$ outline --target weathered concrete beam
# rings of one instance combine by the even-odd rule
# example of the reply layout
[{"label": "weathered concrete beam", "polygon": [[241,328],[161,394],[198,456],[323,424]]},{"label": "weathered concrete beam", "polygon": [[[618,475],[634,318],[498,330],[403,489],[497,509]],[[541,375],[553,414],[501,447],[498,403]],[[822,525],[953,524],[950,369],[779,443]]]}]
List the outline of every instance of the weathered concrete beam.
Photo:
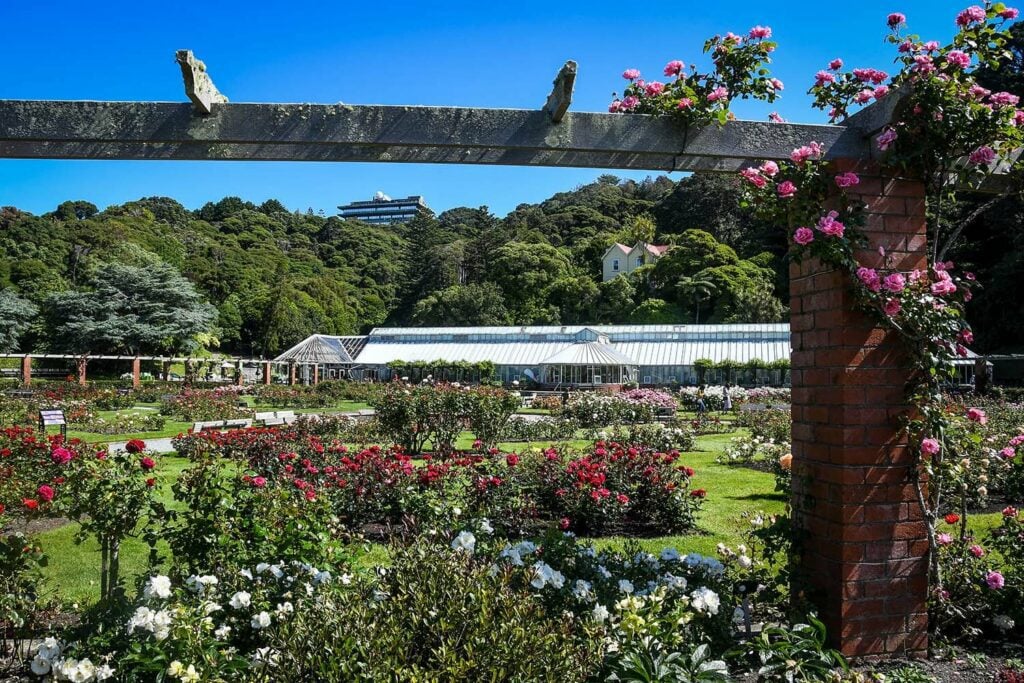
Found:
[{"label": "weathered concrete beam", "polygon": [[0,100],[0,158],[151,159],[317,161],[355,161],[565,166],[663,171],[734,171],[753,160],[787,158],[792,149],[813,140],[822,143],[829,157],[866,158],[871,154],[862,133],[838,126],[735,121],[686,133],[677,123],[664,117],[566,112],[559,126],[553,126],[546,111],[441,107],[223,103],[208,116],[194,117],[190,105],[174,103]]},{"label": "weathered concrete beam", "polygon": [[180,65],[184,82],[186,94],[192,102],[197,113],[208,115],[212,113],[212,104],[217,103],[226,103],[229,99],[219,92],[206,70],[205,63],[196,58],[190,50],[178,50],[176,54],[176,60]]},{"label": "weathered concrete beam", "polygon": [[552,123],[557,123],[561,122],[571,103],[575,80],[577,72],[577,63],[569,59],[558,72],[553,82],[553,88],[543,108],[550,116]]}]

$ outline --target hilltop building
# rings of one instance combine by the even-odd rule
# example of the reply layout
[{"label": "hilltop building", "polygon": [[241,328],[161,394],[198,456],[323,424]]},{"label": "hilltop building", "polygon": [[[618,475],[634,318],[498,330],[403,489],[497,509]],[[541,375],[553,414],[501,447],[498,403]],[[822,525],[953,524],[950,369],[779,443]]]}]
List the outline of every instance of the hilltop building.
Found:
[{"label": "hilltop building", "polygon": [[602,258],[602,264],[603,281],[608,281],[619,275],[627,275],[643,265],[654,263],[669,249],[669,245],[655,245],[643,242],[638,242],[632,247],[616,242],[606,251]]},{"label": "hilltop building", "polygon": [[358,201],[339,206],[339,215],[345,219],[357,219],[367,223],[384,225],[406,223],[422,213],[429,210],[422,196],[416,195],[400,199],[393,199],[379,190],[370,201]]}]

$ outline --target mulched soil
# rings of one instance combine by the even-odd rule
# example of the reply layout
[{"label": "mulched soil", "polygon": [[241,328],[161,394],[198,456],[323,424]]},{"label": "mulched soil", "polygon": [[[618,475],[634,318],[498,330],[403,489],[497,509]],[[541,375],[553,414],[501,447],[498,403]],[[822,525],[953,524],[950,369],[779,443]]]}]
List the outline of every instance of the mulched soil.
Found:
[{"label": "mulched soil", "polygon": [[57,517],[58,518],[40,518],[26,521],[20,518],[11,519],[4,527],[0,527],[0,532],[11,533],[19,532],[28,535],[36,534],[45,532],[62,527],[70,523],[70,519]]}]

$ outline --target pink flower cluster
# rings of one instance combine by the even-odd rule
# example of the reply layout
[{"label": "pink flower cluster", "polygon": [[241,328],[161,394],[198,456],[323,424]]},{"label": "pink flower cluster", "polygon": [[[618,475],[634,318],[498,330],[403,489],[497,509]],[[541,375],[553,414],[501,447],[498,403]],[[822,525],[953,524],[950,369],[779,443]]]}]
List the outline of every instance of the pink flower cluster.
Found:
[{"label": "pink flower cluster", "polygon": [[822,155],[822,149],[820,144],[816,142],[812,142],[808,145],[799,147],[791,152],[790,159],[800,167],[807,161],[820,159]]},{"label": "pink flower cluster", "polygon": [[986,12],[982,7],[975,5],[962,10],[956,17],[956,25],[962,28],[966,28],[973,24],[984,22],[986,18]]},{"label": "pink flower cluster", "polygon": [[841,238],[844,236],[845,228],[844,224],[838,221],[838,212],[833,210],[820,218],[817,224],[817,229],[827,235]]},{"label": "pink flower cluster", "polygon": [[860,180],[858,175],[852,172],[845,172],[835,176],[835,183],[837,187],[845,189],[859,184]]},{"label": "pink flower cluster", "polygon": [[857,68],[852,70],[855,78],[862,82],[875,84],[876,85],[880,84],[889,78],[889,76],[886,72],[870,68]]}]

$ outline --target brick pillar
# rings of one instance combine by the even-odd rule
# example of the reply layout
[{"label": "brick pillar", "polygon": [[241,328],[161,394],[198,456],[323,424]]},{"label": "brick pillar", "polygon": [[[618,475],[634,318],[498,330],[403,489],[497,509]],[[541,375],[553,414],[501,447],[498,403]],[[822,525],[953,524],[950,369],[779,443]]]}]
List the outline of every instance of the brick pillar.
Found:
[{"label": "brick pillar", "polygon": [[265,362],[263,365],[263,384],[268,385],[272,384],[272,364],[269,362]]},{"label": "brick pillar", "polygon": [[295,385],[297,382],[297,378],[296,373],[297,367],[295,363],[289,363],[289,385]]},{"label": "brick pillar", "polygon": [[22,359],[22,382],[23,386],[28,387],[31,385],[32,368],[32,360],[30,356],[24,356]]},{"label": "brick pillar", "polygon": [[133,388],[138,389],[141,385],[141,360],[138,358],[134,358],[132,365],[132,384]]},{"label": "brick pillar", "polygon": [[[908,412],[904,388],[909,377],[898,337],[874,326],[869,316],[856,309],[847,274],[827,269],[815,258],[791,265],[793,456],[793,514],[795,526],[805,532],[797,547],[799,564],[793,587],[816,606],[831,636],[845,655],[856,657],[925,656],[927,648],[928,545],[923,517],[909,477],[912,458],[900,433],[899,416]],[[876,165],[846,163],[838,172],[853,170],[862,175],[858,190],[870,207],[865,228],[871,246],[857,257],[869,267],[881,266],[880,245],[892,257],[891,266],[906,271],[927,265],[924,188],[919,182],[881,178]]]},{"label": "brick pillar", "polygon": [[314,386],[318,384],[319,380],[319,364],[312,364],[312,383]]},{"label": "brick pillar", "polygon": [[87,369],[88,358],[84,356],[77,359],[77,377],[79,385],[86,385],[87,381],[87,377],[86,373]]},{"label": "brick pillar", "polygon": [[240,361],[236,366],[235,379],[235,384],[238,386],[244,386],[244,380],[243,365]]}]

